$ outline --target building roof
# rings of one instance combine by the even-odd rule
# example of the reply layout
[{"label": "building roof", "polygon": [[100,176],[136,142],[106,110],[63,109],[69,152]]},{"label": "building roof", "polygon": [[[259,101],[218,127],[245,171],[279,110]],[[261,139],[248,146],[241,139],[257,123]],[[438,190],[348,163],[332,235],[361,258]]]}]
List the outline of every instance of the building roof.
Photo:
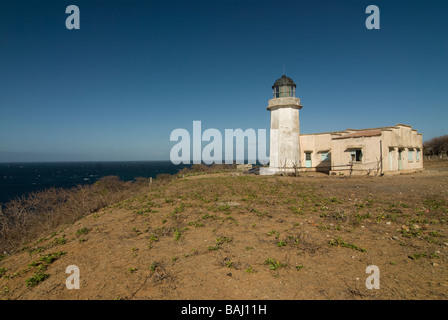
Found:
[{"label": "building roof", "polygon": [[333,139],[339,139],[354,138],[367,137],[380,136],[382,132],[382,130],[381,129],[378,129],[374,130],[364,130],[358,131],[340,136],[338,137],[333,137]]},{"label": "building roof", "polygon": [[[353,137],[374,136],[381,135],[381,131],[390,131],[396,129],[400,126],[411,128],[412,131],[417,131],[416,129],[412,129],[412,126],[408,125],[400,124],[396,124],[398,125],[393,126],[359,129],[348,129],[340,131],[327,132],[313,133],[302,133],[300,134],[306,136],[329,134],[333,136],[333,139],[341,139]],[[418,136],[423,134],[417,132]]]},{"label": "building roof", "polygon": [[272,88],[280,86],[292,86],[296,87],[296,85],[293,80],[285,75],[282,75],[282,77],[276,80]]}]

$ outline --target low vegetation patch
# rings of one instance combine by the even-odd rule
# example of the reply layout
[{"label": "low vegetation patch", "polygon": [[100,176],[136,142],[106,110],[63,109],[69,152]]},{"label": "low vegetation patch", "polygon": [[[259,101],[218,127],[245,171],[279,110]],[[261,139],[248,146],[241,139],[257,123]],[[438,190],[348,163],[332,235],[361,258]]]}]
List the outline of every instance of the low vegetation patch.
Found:
[{"label": "low vegetation patch", "polygon": [[278,269],[282,267],[286,267],[287,265],[286,263],[282,263],[280,262],[276,259],[273,258],[269,258],[265,260],[265,264],[268,265],[270,270],[277,271]]},{"label": "low vegetation patch", "polygon": [[333,247],[343,247],[348,248],[362,252],[366,252],[366,249],[358,247],[359,246],[349,243],[347,243],[344,241],[339,237],[340,238],[329,240],[329,245]]},{"label": "low vegetation patch", "polygon": [[49,275],[42,272],[37,272],[36,274],[29,278],[25,280],[27,288],[28,287],[34,287],[38,285],[39,283],[43,281],[49,277]]}]

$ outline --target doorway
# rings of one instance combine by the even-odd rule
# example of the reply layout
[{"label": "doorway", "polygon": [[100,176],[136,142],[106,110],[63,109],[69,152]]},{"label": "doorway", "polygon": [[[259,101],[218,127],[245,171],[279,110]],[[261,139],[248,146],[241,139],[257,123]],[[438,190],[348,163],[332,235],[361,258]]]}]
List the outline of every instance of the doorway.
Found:
[{"label": "doorway", "polygon": [[305,160],[306,168],[310,168],[312,167],[311,152],[305,152]]},{"label": "doorway", "polygon": [[398,151],[398,170],[400,170],[398,171],[403,170],[403,162],[402,155],[403,151],[404,150],[400,149]]},{"label": "doorway", "polygon": [[394,149],[393,148],[389,148],[389,170],[392,171],[393,169],[393,153]]}]

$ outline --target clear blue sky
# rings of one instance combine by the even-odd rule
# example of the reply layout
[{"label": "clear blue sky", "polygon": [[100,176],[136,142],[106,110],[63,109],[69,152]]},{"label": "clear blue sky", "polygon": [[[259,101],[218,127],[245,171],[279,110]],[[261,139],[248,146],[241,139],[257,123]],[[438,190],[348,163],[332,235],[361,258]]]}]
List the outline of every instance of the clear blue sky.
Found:
[{"label": "clear blue sky", "polygon": [[[1,0],[0,5],[0,161],[168,160],[171,147],[176,143],[169,141],[171,130],[185,128],[191,132],[193,119],[202,121],[202,128],[233,129],[269,129],[270,115],[266,108],[272,93],[271,86],[283,71],[297,83],[297,94],[304,106],[300,113],[301,133],[312,133],[393,125],[400,123],[411,125],[423,134],[424,140],[447,133],[448,103],[448,1],[397,0],[283,1],[215,0],[109,1],[41,1]],[[73,3],[80,8],[80,30],[67,30],[65,8]],[[380,8],[380,30],[367,30],[365,8],[372,3]]]}]

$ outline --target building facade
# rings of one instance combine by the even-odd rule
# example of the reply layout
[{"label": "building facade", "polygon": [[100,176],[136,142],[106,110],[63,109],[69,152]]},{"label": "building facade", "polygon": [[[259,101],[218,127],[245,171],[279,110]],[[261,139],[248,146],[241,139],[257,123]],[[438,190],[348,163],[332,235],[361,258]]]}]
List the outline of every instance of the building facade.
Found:
[{"label": "building facade", "polygon": [[260,174],[265,175],[280,173],[315,171],[323,172],[333,175],[350,175],[354,174],[369,175],[379,175],[415,171],[423,169],[423,147],[422,134],[408,125],[398,124],[394,126],[364,129],[347,129],[342,131],[311,134],[300,134],[299,111],[302,107],[300,99],[295,97],[296,84],[290,79],[284,75],[273,84],[273,99],[269,100],[267,109],[271,112],[270,145],[270,158],[269,167],[260,168]]}]

